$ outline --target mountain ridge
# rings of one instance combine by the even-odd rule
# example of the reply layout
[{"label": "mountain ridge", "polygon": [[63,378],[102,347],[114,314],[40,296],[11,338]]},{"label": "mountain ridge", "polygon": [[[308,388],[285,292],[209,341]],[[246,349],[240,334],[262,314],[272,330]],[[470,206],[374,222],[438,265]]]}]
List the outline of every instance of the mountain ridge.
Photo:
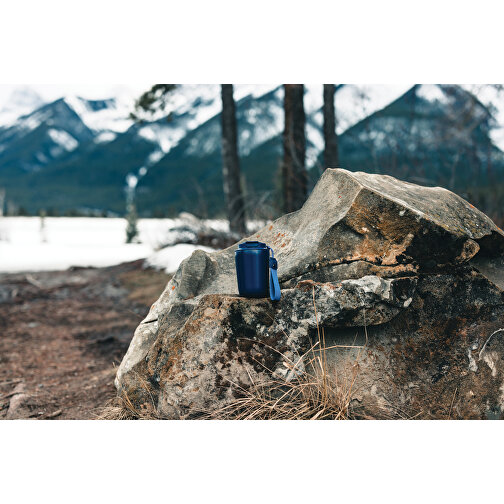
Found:
[{"label": "mountain ridge", "polygon": [[[45,104],[7,125],[0,126],[0,186],[6,189],[8,201],[33,213],[43,209],[61,213],[73,210],[124,213],[126,180],[133,181],[137,192],[136,202],[140,215],[172,215],[182,210],[191,211],[202,216],[214,216],[224,212],[220,150],[220,85],[182,85],[172,97],[170,120],[161,115],[151,121],[135,123],[128,116],[132,102],[117,99],[89,100],[76,96],[66,96]],[[427,131],[448,123],[452,105],[450,95],[470,93],[457,85],[450,91],[438,85],[402,86],[397,87],[341,85],[335,98],[340,138],[341,164],[355,170],[376,171],[381,163],[397,176],[408,179],[420,160],[402,153],[400,163],[413,164],[409,169],[397,170],[390,161],[393,153],[379,146],[379,141],[411,143],[411,132],[423,124]],[[261,212],[267,216],[278,213],[280,200],[278,171],[282,153],[283,107],[282,86],[252,85],[235,87],[240,156],[245,190],[251,208],[261,207]],[[323,170],[322,101],[322,85],[306,86],[305,98],[307,142],[307,163],[313,183]],[[483,159],[482,148],[489,149],[493,164],[500,170],[502,151],[492,143],[491,113],[487,111],[475,134],[462,135],[464,141],[478,142],[483,146],[470,154]],[[433,153],[427,161],[434,166],[429,173],[438,170],[445,185],[451,182]],[[453,142],[446,152],[446,162],[450,162],[459,144]],[[418,105],[413,110],[408,101],[413,89]],[[413,114],[414,122],[406,124],[405,114]],[[425,149],[425,144],[418,140],[416,149]],[[422,116],[430,113],[431,122]]]}]

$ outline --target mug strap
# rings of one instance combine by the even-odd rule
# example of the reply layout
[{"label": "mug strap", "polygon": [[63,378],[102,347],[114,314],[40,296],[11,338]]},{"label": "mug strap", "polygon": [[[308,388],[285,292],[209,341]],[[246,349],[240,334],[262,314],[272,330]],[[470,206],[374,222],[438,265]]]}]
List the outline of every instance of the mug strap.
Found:
[{"label": "mug strap", "polygon": [[270,246],[268,247],[271,253],[271,257],[269,257],[269,261],[270,275],[269,279],[270,297],[271,301],[276,301],[280,300],[281,295],[281,291],[278,279],[277,271],[278,267],[277,261],[274,257],[274,253]]}]

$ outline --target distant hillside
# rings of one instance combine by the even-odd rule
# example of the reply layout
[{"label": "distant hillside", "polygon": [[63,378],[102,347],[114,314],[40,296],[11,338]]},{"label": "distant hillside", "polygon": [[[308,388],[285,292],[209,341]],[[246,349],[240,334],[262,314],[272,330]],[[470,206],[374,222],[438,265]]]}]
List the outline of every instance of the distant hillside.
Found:
[{"label": "distant hillside", "polygon": [[[182,85],[173,93],[170,120],[161,117],[155,121],[136,124],[128,116],[133,104],[114,99],[92,100],[69,96],[40,106],[37,97],[25,91],[19,98],[24,115],[0,127],[0,187],[5,187],[9,205],[35,213],[41,209],[55,213],[75,211],[124,213],[126,177],[137,179],[137,205],[140,216],[173,215],[183,210],[210,217],[224,213],[224,197],[222,189],[220,123],[220,91],[218,85]],[[336,97],[341,166],[349,169],[391,174],[403,179],[428,185],[442,185],[479,201],[499,205],[491,186],[504,169],[503,152],[491,141],[497,128],[491,110],[460,86],[425,85],[406,87],[344,85],[339,88]],[[240,158],[249,209],[253,215],[269,217],[280,212],[279,169],[282,154],[283,92],[282,86],[235,86]],[[322,104],[322,86],[306,86],[305,100],[307,123],[307,164],[312,182],[316,181],[323,169]]]},{"label": "distant hillside", "polygon": [[341,164],[356,171],[388,174],[407,181],[431,186],[438,185],[456,192],[489,215],[500,225],[504,225],[504,152],[494,144],[494,132],[499,129],[491,110],[473,95],[459,86],[447,85],[417,85],[386,107],[364,119],[347,130],[340,138]]},{"label": "distant hillside", "polygon": [[439,185],[454,190],[460,190],[475,185],[488,185],[492,172],[501,173],[504,167],[504,153],[494,145],[490,137],[493,121],[490,111],[471,94],[458,86],[438,85],[417,85],[386,107],[364,119],[347,130],[340,139],[341,162],[355,170],[389,174],[403,179],[427,185]]}]

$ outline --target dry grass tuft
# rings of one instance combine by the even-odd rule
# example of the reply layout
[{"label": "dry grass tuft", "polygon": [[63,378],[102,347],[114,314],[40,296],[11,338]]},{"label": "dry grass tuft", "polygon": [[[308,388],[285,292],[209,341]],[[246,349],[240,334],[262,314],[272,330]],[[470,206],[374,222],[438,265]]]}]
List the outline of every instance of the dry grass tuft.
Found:
[{"label": "dry grass tuft", "polygon": [[123,398],[118,396],[113,399],[104,407],[100,410],[96,417],[97,420],[135,420],[139,418],[132,413],[126,408],[124,403]]},{"label": "dry grass tuft", "polygon": [[163,419],[157,413],[155,404],[146,381],[137,373],[137,377],[142,389],[150,399],[150,402],[142,404],[140,408],[135,407],[125,390],[108,402],[108,404],[99,411],[96,418],[98,420],[146,420]]},{"label": "dry grass tuft", "polygon": [[[359,368],[358,363],[362,349],[366,346],[348,345],[340,345],[326,346],[324,329],[319,326],[314,298],[313,302],[317,324],[317,332],[318,340],[308,351],[294,362],[282,354],[283,363],[287,370],[286,378],[279,378],[256,384],[249,374],[252,386],[246,389],[239,387],[242,397],[219,409],[208,413],[207,417],[211,419],[276,420],[285,420],[348,419],[352,417],[350,408],[355,382]],[[327,351],[335,348],[350,349],[358,349],[358,354],[344,375],[338,373],[327,364]],[[364,326],[366,338],[367,345],[367,330]]]},{"label": "dry grass tuft", "polygon": [[[287,378],[276,378],[260,383],[254,383],[247,389],[239,387],[242,397],[219,409],[208,413],[207,417],[212,419],[275,420],[286,420],[347,419],[351,418],[350,404],[359,367],[357,356],[344,376],[338,374],[328,366],[326,351],[333,347],[324,347],[324,333],[322,329],[322,338],[304,355],[295,363],[283,355],[283,363],[287,370]],[[364,347],[352,346],[360,350]]]}]

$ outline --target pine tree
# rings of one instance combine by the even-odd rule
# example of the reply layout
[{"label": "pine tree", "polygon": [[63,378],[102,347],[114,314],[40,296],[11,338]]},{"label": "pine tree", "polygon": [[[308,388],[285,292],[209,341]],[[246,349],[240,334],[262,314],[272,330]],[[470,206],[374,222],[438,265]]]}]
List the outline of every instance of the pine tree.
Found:
[{"label": "pine tree", "polygon": [[306,149],[305,128],[305,116],[303,100],[304,90],[304,85],[300,84],[284,84],[284,107],[285,123],[283,136],[284,156],[282,167],[283,201],[284,212],[288,213],[299,209],[304,203],[307,197],[308,183],[308,177],[305,165],[305,153]]},{"label": "pine tree", "polygon": [[222,151],[223,173],[223,184],[227,205],[227,210],[231,231],[242,236],[246,235],[245,205],[240,180],[240,171],[237,142],[237,130],[235,104],[233,96],[233,85],[229,84],[221,84],[222,110]]},{"label": "pine tree", "polygon": [[147,119],[151,119],[160,112],[168,112],[165,119],[170,120],[171,116],[170,112],[167,108],[169,104],[172,95],[177,86],[176,84],[155,84],[148,90],[141,95],[135,102],[135,110],[130,113],[130,118],[136,121],[141,122]]},{"label": "pine tree", "polygon": [[335,168],[339,166],[338,151],[338,143],[336,129],[335,104],[334,105],[335,88],[335,84],[323,84],[323,115],[324,121],[323,125],[325,146],[324,151],[324,168]]}]

